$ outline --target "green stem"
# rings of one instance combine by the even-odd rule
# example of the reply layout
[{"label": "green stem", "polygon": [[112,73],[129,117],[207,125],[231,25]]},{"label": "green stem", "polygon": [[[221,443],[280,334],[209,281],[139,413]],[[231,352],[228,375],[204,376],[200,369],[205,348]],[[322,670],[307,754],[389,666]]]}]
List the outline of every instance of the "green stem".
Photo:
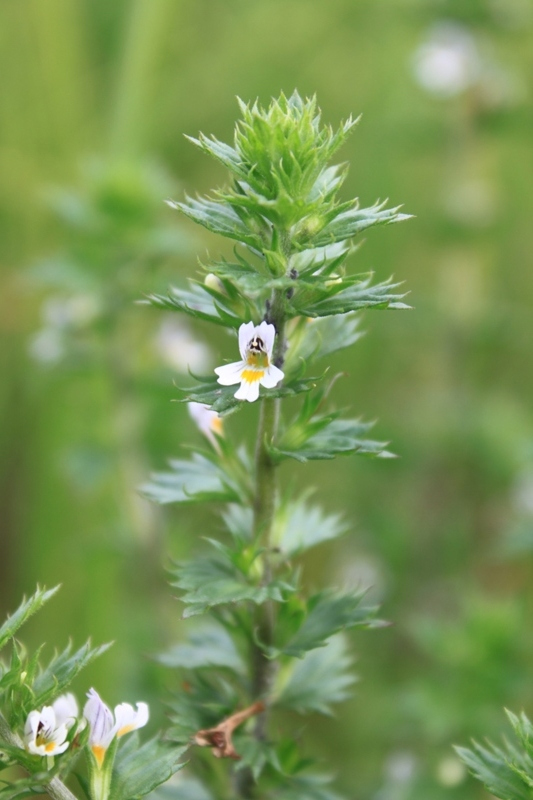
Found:
[{"label": "green stem", "polygon": [[[53,800],[77,800],[76,796],[72,793],[58,777],[54,777],[49,782],[45,783],[43,787]],[[17,734],[12,732],[7,722],[1,714],[0,716],[0,739],[11,745],[9,746],[23,749],[23,742]]]},{"label": "green stem", "polygon": [[[255,457],[254,538],[255,542],[265,548],[263,556],[263,583],[268,584],[272,579],[272,569],[269,553],[272,545],[271,534],[276,510],[277,492],[276,465],[271,458],[269,447],[275,438],[278,429],[280,409],[280,398],[266,398],[261,402]],[[252,685],[251,690],[252,700],[264,700],[268,708],[268,699],[275,675],[276,663],[266,658],[263,651],[256,643],[252,641],[251,650]],[[285,300],[283,291],[275,290],[272,297],[268,321],[275,325],[276,337],[272,360],[278,366],[282,366],[286,344],[285,339]],[[275,611],[273,602],[269,601],[257,608],[254,619],[254,627],[257,638],[264,646],[271,647],[274,643]],[[235,787],[238,797],[248,800],[254,796],[254,780],[250,770],[241,770],[236,774]],[[267,710],[257,718],[254,732],[256,739],[263,740],[266,734]]]}]

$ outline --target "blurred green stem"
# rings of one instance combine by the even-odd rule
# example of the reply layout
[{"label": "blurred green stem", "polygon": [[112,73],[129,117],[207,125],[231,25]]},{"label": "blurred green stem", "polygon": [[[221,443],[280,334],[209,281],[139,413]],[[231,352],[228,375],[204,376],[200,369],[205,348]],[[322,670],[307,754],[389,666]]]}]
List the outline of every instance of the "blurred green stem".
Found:
[{"label": "blurred green stem", "polygon": [[153,100],[153,93],[157,82],[154,74],[157,63],[162,51],[161,42],[162,38],[172,27],[169,17],[175,12],[177,4],[170,0],[137,0],[133,4],[115,96],[114,115],[111,126],[111,148],[114,153],[129,156],[137,154],[143,147],[146,136],[146,129],[152,118],[147,113],[147,107]]}]

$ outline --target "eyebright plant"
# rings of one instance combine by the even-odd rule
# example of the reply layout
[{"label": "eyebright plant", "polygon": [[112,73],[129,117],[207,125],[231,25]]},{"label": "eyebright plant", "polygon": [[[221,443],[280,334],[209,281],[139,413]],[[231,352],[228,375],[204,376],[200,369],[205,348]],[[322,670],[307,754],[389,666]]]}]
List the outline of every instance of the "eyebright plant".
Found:
[{"label": "eyebright plant", "polygon": [[[399,286],[389,281],[374,283],[371,274],[354,274],[347,270],[355,239],[366,228],[403,221],[408,216],[381,203],[362,209],[358,201],[340,199],[347,166],[329,164],[356,124],[352,117],[335,129],[323,124],[314,98],[304,100],[295,92],[289,99],[283,95],[266,107],[242,103],[232,145],[201,135],[191,143],[229,169],[231,183],[209,196],[168,202],[170,206],[193,221],[234,242],[233,256],[206,263],[200,279],[148,299],[156,307],[177,311],[227,330],[230,362],[179,391],[204,439],[189,459],[171,460],[169,471],[153,475],[143,492],[156,502],[189,504],[208,501],[224,504],[221,516],[226,531],[220,539],[210,538],[194,560],[174,565],[172,585],[180,591],[184,618],[207,616],[202,625],[190,621],[188,639],[160,656],[161,662],[180,671],[180,686],[172,700],[173,726],[169,734],[179,746],[193,745],[190,765],[202,782],[197,795],[208,798],[275,798],[279,800],[333,800],[339,796],[330,788],[330,778],[302,753],[294,734],[287,730],[285,712],[329,714],[333,705],[344,700],[354,679],[345,630],[379,626],[375,608],[367,606],[361,589],[306,591],[298,561],[303,552],[343,534],[347,528],[337,515],[327,515],[308,501],[308,493],[296,498],[279,492],[277,470],[288,459],[303,462],[350,454],[388,457],[384,444],[367,438],[370,425],[357,418],[345,418],[331,407],[328,362],[333,353],[354,343],[359,337],[359,311],[369,308],[406,309]],[[244,443],[236,444],[225,418],[256,402],[258,421],[253,455]],[[290,414],[283,407],[291,397]],[[229,759],[221,770],[220,759]]]}]

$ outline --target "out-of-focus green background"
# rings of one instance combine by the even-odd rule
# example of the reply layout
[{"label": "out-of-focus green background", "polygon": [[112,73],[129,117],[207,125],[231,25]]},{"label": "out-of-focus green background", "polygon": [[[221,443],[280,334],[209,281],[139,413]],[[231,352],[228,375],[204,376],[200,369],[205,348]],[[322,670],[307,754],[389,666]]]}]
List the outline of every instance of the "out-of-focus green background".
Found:
[{"label": "out-of-focus green background", "polygon": [[[26,631],[29,644],[116,640],[115,647],[78,682],[79,695],[93,683],[110,703],[147,698],[157,721],[164,720],[163,696],[178,683],[149,658],[185,632],[163,571],[170,558],[191,555],[218,526],[217,509],[154,509],[138,497],[135,486],[198,436],[184,408],[170,401],[188,366],[205,372],[231,354],[231,343],[211,331],[134,302],[195,272],[197,255],[229,253],[227,244],[181,220],[162,203],[165,197],[210,190],[224,180],[224,173],[187,143],[182,133],[230,136],[238,108],[234,96],[265,101],[282,91],[317,94],[327,122],[362,112],[363,119],[341,156],[352,164],[346,190],[367,205],[385,196],[417,217],[407,224],[370,232],[352,268],[406,280],[414,311],[364,315],[366,336],[332,365],[347,374],[336,386],[337,401],[378,422],[376,431],[401,456],[397,461],[346,460],[298,468],[297,486],[320,483],[317,496],[329,510],[343,509],[353,528],[345,539],[307,559],[309,583],[369,584],[393,627],[355,637],[360,683],[335,720],[294,721],[308,747],[339,775],[338,786],[353,798],[468,798],[480,792],[454,758],[450,744],[498,732],[504,725],[502,706],[533,712],[533,504],[532,313],[532,132],[533,4],[526,0],[3,0],[0,6],[1,117],[0,122],[0,527],[0,611],[11,610],[36,583],[64,584],[60,594]],[[253,436],[254,406],[228,422],[229,431],[244,439]]]}]

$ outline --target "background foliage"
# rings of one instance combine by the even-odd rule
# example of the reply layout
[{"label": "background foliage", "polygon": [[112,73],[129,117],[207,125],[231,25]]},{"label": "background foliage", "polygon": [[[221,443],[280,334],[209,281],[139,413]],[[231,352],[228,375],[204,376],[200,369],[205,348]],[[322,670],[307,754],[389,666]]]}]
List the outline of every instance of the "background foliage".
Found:
[{"label": "background foliage", "polygon": [[[532,713],[531,571],[533,544],[533,452],[530,362],[531,233],[530,152],[533,11],[528,0],[361,0],[279,0],[84,2],[23,0],[0,5],[0,61],[3,83],[0,129],[0,337],[0,492],[2,512],[0,601],[4,613],[37,584],[63,583],[63,590],[28,627],[26,643],[102,642],[117,639],[114,648],[79,677],[79,693],[95,683],[111,703],[142,696],[163,719],[157,699],[176,677],[149,658],[185,632],[162,569],[169,550],[177,558],[190,554],[218,519],[209,510],[173,508],[163,515],[133,492],[152,468],[162,468],[169,451],[183,457],[182,443],[199,438],[172,384],[181,371],[206,372],[231,354],[231,343],[196,337],[195,321],[177,327],[175,316],[137,306],[133,301],[192,274],[196,253],[229,254],[222,242],[173,215],[160,201],[219,184],[225,174],[181,137],[202,130],[227,140],[236,114],[235,96],[265,100],[281,91],[317,94],[327,122],[362,112],[364,117],[340,156],[351,162],[345,197],[358,194],[364,206],[387,194],[418,219],[368,237],[356,261],[382,281],[392,273],[407,281],[414,312],[364,316],[359,327],[372,333],[335,358],[334,369],[345,373],[335,392],[362,415],[377,414],[376,438],[389,441],[400,459],[310,463],[297,471],[298,487],[316,483],[325,506],[345,508],[349,534],[329,548],[327,565],[319,549],[307,556],[307,570],[317,582],[325,567],[340,587],[368,583],[392,627],[355,639],[361,683],[331,724],[321,719],[301,731],[311,750],[339,768],[342,789],[356,797],[471,797],[483,789],[464,775],[449,746],[473,736],[496,738],[503,722],[502,705]],[[448,97],[429,92],[417,80],[412,62],[443,21],[474,37],[483,64],[474,86]],[[244,437],[252,430],[253,412],[246,408],[231,424]],[[290,463],[281,467],[288,482],[293,474]]]}]

